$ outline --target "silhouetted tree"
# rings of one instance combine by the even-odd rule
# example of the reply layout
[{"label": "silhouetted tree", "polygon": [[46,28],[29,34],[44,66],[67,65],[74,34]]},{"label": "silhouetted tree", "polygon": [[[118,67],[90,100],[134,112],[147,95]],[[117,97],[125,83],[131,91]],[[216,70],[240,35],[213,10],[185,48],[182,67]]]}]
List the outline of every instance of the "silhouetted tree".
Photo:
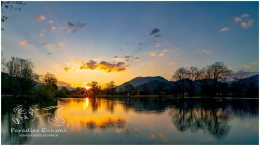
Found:
[{"label": "silhouetted tree", "polygon": [[47,73],[42,76],[39,81],[41,84],[36,91],[35,90],[37,96],[44,97],[49,97],[47,98],[55,97],[58,89],[57,84],[57,77],[56,79],[55,75],[51,74],[47,72]]},{"label": "silhouetted tree", "polygon": [[98,84],[98,82],[94,81],[92,81],[91,85],[91,89],[90,89],[92,92],[94,96],[99,94],[101,90],[101,88]]},{"label": "silhouetted tree", "polygon": [[195,81],[199,80],[201,77],[201,72],[198,68],[194,67],[190,67],[187,71],[186,74],[187,80],[188,78],[187,82],[188,80],[187,90],[190,96],[191,97],[195,96],[194,95],[196,83]]},{"label": "silhouetted tree", "polygon": [[113,97],[115,90],[114,92],[115,88],[114,81],[110,81],[112,82],[107,83],[105,87],[105,91],[107,96],[110,95],[112,95]]},{"label": "silhouetted tree", "polygon": [[8,74],[10,78],[10,82],[12,80],[14,81],[14,85],[13,87],[15,92],[15,96],[20,90],[21,96],[23,96],[25,92],[29,91],[33,86],[35,82],[34,82],[37,78],[38,77],[33,71],[33,64],[30,60],[17,57],[12,57],[10,60],[5,63],[5,64],[7,71]]},{"label": "silhouetted tree", "polygon": [[177,89],[179,90],[180,96],[180,97],[184,98],[185,88],[185,80],[187,77],[187,69],[186,69],[182,67],[177,69],[172,77],[173,80],[176,81]]},{"label": "silhouetted tree", "polygon": [[228,69],[226,65],[225,66],[223,62],[217,62],[207,67],[202,70],[202,75],[203,83],[202,87],[203,89],[208,91],[207,94],[207,95],[213,97],[211,96],[216,96],[216,94],[217,88],[220,82],[224,82],[227,78],[232,72],[232,71]]},{"label": "silhouetted tree", "polygon": [[135,88],[129,83],[125,83],[127,84],[124,84],[125,95],[129,97],[131,93],[132,94],[135,90]]},{"label": "silhouetted tree", "polygon": [[66,87],[62,87],[59,91],[58,89],[56,96],[59,97],[65,97],[69,95],[69,91]]}]

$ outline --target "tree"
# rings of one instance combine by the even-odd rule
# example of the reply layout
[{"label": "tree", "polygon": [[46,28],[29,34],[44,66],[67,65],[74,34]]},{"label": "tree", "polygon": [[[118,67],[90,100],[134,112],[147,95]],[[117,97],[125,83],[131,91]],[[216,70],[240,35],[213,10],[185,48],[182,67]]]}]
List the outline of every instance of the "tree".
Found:
[{"label": "tree", "polygon": [[228,67],[222,62],[215,62],[215,63],[207,67],[204,71],[204,75],[206,78],[209,83],[210,81],[209,85],[211,90],[211,96],[215,96],[216,95],[217,85],[218,87],[218,82],[224,82],[227,78],[228,77],[231,75],[232,71],[228,69]]},{"label": "tree", "polygon": [[23,96],[25,92],[29,91],[33,86],[38,76],[33,72],[33,67],[34,67],[33,63],[29,60],[28,59],[24,59],[17,57],[12,57],[10,60],[5,63],[5,64],[7,71],[8,74],[10,78],[10,80],[13,80],[14,78],[14,83],[13,87],[15,92],[15,97],[20,90],[21,96]]},{"label": "tree", "polygon": [[59,91],[58,89],[56,96],[59,97],[65,97],[69,94],[69,90],[65,87],[62,87]]},{"label": "tree", "polygon": [[56,79],[55,75],[51,74],[47,72],[47,73],[43,75],[40,79],[41,86],[40,86],[36,92],[37,95],[43,97],[49,97],[47,98],[55,97],[58,89],[57,84],[57,77]]},{"label": "tree", "polygon": [[195,81],[199,80],[201,77],[201,71],[196,67],[191,67],[187,70],[186,75],[186,76],[188,80],[188,84],[187,88],[190,96],[193,97],[194,95],[196,83]]},{"label": "tree", "polygon": [[177,69],[172,77],[173,81],[176,81],[177,89],[180,90],[176,92],[180,93],[180,97],[184,98],[185,86],[185,80],[187,77],[187,71],[188,73],[187,69],[186,69],[182,67]]},{"label": "tree", "polygon": [[129,83],[125,83],[124,87],[125,89],[125,96],[126,94],[129,98],[130,94],[132,94],[133,93],[135,89],[134,86]]},{"label": "tree", "polygon": [[110,81],[112,82],[107,83],[105,87],[105,91],[107,95],[108,97],[108,95],[112,95],[113,97],[114,93],[114,87],[115,89],[114,81]]},{"label": "tree", "polygon": [[92,92],[94,96],[99,94],[101,89],[101,88],[98,84],[98,82],[94,81],[92,81],[91,85],[91,89],[90,89]]}]

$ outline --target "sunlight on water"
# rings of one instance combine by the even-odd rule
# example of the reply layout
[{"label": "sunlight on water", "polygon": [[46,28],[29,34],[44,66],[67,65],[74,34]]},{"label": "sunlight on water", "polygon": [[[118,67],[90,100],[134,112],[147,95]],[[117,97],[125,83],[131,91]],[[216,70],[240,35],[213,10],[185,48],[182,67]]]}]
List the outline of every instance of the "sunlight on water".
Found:
[{"label": "sunlight on water", "polygon": [[89,103],[89,99],[90,98],[86,97],[86,107],[88,107]]},{"label": "sunlight on water", "polygon": [[[107,110],[112,103],[110,101],[92,100],[91,101],[88,97],[80,99],[72,100],[59,101],[58,104],[64,106],[64,109],[60,112],[60,116],[64,118],[65,120],[65,125],[72,131],[78,131],[82,128],[84,127],[93,128],[104,128],[110,126],[121,126],[125,123],[126,119],[123,115],[119,114],[112,114]],[[114,110],[117,111],[122,111],[122,107],[120,106],[116,106]],[[80,106],[80,105],[84,105],[85,106]]]}]

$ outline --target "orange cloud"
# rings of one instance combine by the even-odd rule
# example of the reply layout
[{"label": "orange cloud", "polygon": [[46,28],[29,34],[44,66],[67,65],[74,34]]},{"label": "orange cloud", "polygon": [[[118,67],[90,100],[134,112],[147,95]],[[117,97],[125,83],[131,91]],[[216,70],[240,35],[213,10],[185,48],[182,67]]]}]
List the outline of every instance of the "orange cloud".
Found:
[{"label": "orange cloud", "polygon": [[42,15],[38,15],[40,16],[36,16],[35,19],[35,20],[40,22],[41,21],[42,21],[46,19],[46,17]]},{"label": "orange cloud", "polygon": [[[113,63],[115,62],[100,61],[100,62],[92,60],[87,61],[89,62],[81,62],[78,69],[78,67],[78,65],[74,65],[72,64],[68,65],[68,64],[64,66],[64,71],[69,71],[73,69],[73,67],[75,72],[75,70],[101,70],[107,72],[120,72],[126,70],[126,66],[127,66],[125,62],[119,62]],[[75,69],[76,66],[77,68],[77,69]]]},{"label": "orange cloud", "polygon": [[18,43],[22,46],[29,46],[33,44],[27,40],[24,39],[22,40]]}]

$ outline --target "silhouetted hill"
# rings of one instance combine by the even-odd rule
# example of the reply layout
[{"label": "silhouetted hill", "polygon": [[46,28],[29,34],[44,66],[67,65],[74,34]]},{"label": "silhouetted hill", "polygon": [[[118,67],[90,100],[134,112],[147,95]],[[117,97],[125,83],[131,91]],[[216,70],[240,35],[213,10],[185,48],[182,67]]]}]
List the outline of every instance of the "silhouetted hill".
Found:
[{"label": "silhouetted hill", "polygon": [[147,77],[137,77],[125,83],[128,83],[132,85],[134,87],[136,87],[143,84],[147,83],[151,81],[157,81],[166,82],[164,83],[170,82],[164,78],[160,76],[156,76],[154,77],[149,76]]},{"label": "silhouetted hill", "polygon": [[169,81],[164,78],[160,76],[155,76],[153,77],[150,76],[146,77],[137,77],[129,81],[124,83],[117,87],[118,92],[119,91],[123,91],[125,90],[125,86],[126,84],[130,84],[137,90],[142,90],[153,91],[157,89],[169,89],[173,86],[173,82]]},{"label": "silhouetted hill", "polygon": [[249,72],[243,71],[240,71],[233,73],[228,80],[232,80],[231,81],[234,79],[243,79],[258,75],[260,73],[256,72]]}]

